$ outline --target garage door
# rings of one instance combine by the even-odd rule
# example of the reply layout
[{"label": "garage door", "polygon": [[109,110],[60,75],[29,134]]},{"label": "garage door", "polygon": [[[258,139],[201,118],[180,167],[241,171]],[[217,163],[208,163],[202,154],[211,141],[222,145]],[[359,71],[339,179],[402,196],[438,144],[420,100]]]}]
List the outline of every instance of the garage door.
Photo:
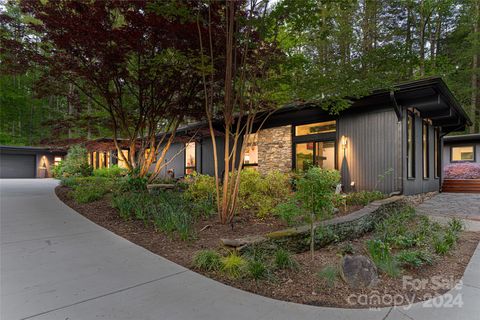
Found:
[{"label": "garage door", "polygon": [[36,160],[35,155],[29,155],[7,154],[0,154],[0,178],[35,178]]}]

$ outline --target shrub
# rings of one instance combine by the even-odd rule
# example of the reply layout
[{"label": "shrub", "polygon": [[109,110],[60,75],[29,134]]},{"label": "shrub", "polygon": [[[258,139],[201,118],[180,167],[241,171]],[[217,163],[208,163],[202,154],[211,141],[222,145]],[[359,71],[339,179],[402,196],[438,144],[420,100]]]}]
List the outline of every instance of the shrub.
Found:
[{"label": "shrub", "polygon": [[198,252],[197,252],[193,260],[193,267],[199,269],[199,270],[210,271],[215,271],[220,269],[222,264],[220,255],[216,252],[212,250],[202,250]]},{"label": "shrub", "polygon": [[356,192],[348,193],[346,196],[346,201],[347,205],[366,205],[372,202],[377,200],[384,199],[386,196],[382,193],[379,191],[359,191],[361,192]]},{"label": "shrub", "polygon": [[262,261],[258,260],[250,260],[247,265],[246,269],[249,276],[255,280],[265,279],[268,275],[269,271],[267,267]]},{"label": "shrub", "polygon": [[208,175],[196,174],[195,172],[194,174],[187,176],[184,180],[187,185],[186,189],[184,194],[186,199],[192,202],[195,206],[196,211],[206,216],[213,214],[216,210],[216,193],[215,178]]},{"label": "shrub", "polygon": [[454,164],[450,164],[445,166],[444,171],[444,179],[480,179],[480,164],[476,163],[456,163]]},{"label": "shrub", "polygon": [[87,154],[87,150],[81,146],[77,145],[71,147],[68,152],[67,156],[63,162],[62,167],[61,176],[65,177],[78,176],[84,177],[92,175],[92,167],[88,163]]},{"label": "shrub", "polygon": [[397,261],[403,266],[414,268],[418,268],[424,265],[430,265],[433,263],[433,259],[431,255],[427,252],[423,250],[404,250],[400,252],[396,255]]},{"label": "shrub", "polygon": [[338,269],[332,266],[327,266],[317,273],[318,277],[328,285],[326,286],[333,287],[338,276]]},{"label": "shrub", "polygon": [[306,220],[310,223],[310,248],[312,259],[313,261],[315,236],[314,223],[317,219],[324,219],[328,217],[333,213],[334,203],[336,199],[335,188],[340,179],[340,173],[335,170],[324,169],[316,167],[311,167],[306,173],[297,183],[297,191],[294,197],[300,204]]},{"label": "shrub", "polygon": [[295,203],[294,199],[290,199],[292,200],[282,203],[281,203],[274,208],[273,213],[274,215],[278,217],[287,224],[292,226],[298,217],[302,216],[301,208]]},{"label": "shrub", "polygon": [[52,169],[52,177],[55,178],[59,179],[62,178],[62,174],[64,169],[63,166],[63,161],[60,161],[58,164],[53,166]]},{"label": "shrub", "polygon": [[400,269],[397,262],[395,258],[391,253],[391,249],[387,244],[380,240],[369,240],[366,242],[367,246],[367,250],[371,258],[377,267],[382,271],[388,275],[392,277],[397,277],[400,273]]},{"label": "shrub", "polygon": [[354,253],[354,249],[351,243],[350,242],[346,242],[348,243],[343,244],[340,249],[340,254],[343,256],[348,255],[352,255]]},{"label": "shrub", "polygon": [[108,167],[100,168],[93,170],[93,175],[96,176],[101,177],[114,178],[124,176],[127,172],[127,170],[123,168],[118,167],[117,165],[112,165],[114,166]]},{"label": "shrub", "polygon": [[288,175],[273,171],[263,176],[256,170],[248,169],[241,170],[241,177],[238,198],[239,205],[242,209],[254,211],[260,217],[264,217],[272,212],[276,205],[286,200],[291,191],[290,188],[290,182]]},{"label": "shrub", "polygon": [[247,263],[245,259],[233,252],[226,257],[225,257],[221,260],[222,262],[222,271],[223,271],[229,276],[233,278],[237,278],[241,276]]},{"label": "shrub", "polygon": [[147,185],[148,179],[145,177],[140,177],[133,175],[129,174],[122,179],[120,185],[120,190],[123,192],[135,191],[136,192],[146,191],[147,189]]},{"label": "shrub", "polygon": [[453,218],[448,222],[448,226],[451,231],[455,233],[457,233],[463,230],[464,226],[463,222],[459,219],[457,218]]},{"label": "shrub", "polygon": [[99,200],[106,194],[112,191],[115,183],[112,179],[96,177],[86,177],[82,178],[75,178],[73,183],[70,184],[73,189],[72,193],[75,200],[79,203],[89,203],[94,201]]},{"label": "shrub", "polygon": [[277,269],[296,269],[298,266],[298,264],[294,259],[291,254],[291,253],[286,250],[282,249],[279,249],[275,251],[274,260],[274,264]]}]

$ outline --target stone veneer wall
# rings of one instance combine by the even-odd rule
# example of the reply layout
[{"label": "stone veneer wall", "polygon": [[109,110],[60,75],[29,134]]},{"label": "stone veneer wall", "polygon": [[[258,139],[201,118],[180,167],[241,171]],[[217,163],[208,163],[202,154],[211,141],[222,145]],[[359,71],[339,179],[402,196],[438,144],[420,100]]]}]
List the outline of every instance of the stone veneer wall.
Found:
[{"label": "stone veneer wall", "polygon": [[290,172],[292,169],[292,148],[291,125],[286,126],[271,128],[259,131],[258,136],[258,171],[263,174],[275,170],[283,172]]}]

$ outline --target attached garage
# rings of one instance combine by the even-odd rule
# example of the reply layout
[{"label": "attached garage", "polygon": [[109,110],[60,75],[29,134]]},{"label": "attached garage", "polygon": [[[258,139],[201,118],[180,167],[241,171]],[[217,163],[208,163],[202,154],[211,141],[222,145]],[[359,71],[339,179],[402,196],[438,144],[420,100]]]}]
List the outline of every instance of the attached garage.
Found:
[{"label": "attached garage", "polygon": [[0,146],[0,178],[44,178],[51,177],[51,167],[58,158],[62,158],[66,153],[59,151],[53,151],[47,148],[25,147],[4,146]]},{"label": "attached garage", "polygon": [[36,178],[36,155],[7,154],[3,154],[3,152],[0,156],[0,178]]}]

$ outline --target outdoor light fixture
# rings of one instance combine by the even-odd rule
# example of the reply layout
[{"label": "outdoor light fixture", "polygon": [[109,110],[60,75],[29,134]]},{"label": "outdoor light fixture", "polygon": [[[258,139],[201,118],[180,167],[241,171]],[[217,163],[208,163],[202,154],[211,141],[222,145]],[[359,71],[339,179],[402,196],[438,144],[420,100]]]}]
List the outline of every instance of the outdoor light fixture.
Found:
[{"label": "outdoor light fixture", "polygon": [[346,136],[342,136],[341,141],[342,149],[346,150],[345,149],[347,148],[348,140]]}]

